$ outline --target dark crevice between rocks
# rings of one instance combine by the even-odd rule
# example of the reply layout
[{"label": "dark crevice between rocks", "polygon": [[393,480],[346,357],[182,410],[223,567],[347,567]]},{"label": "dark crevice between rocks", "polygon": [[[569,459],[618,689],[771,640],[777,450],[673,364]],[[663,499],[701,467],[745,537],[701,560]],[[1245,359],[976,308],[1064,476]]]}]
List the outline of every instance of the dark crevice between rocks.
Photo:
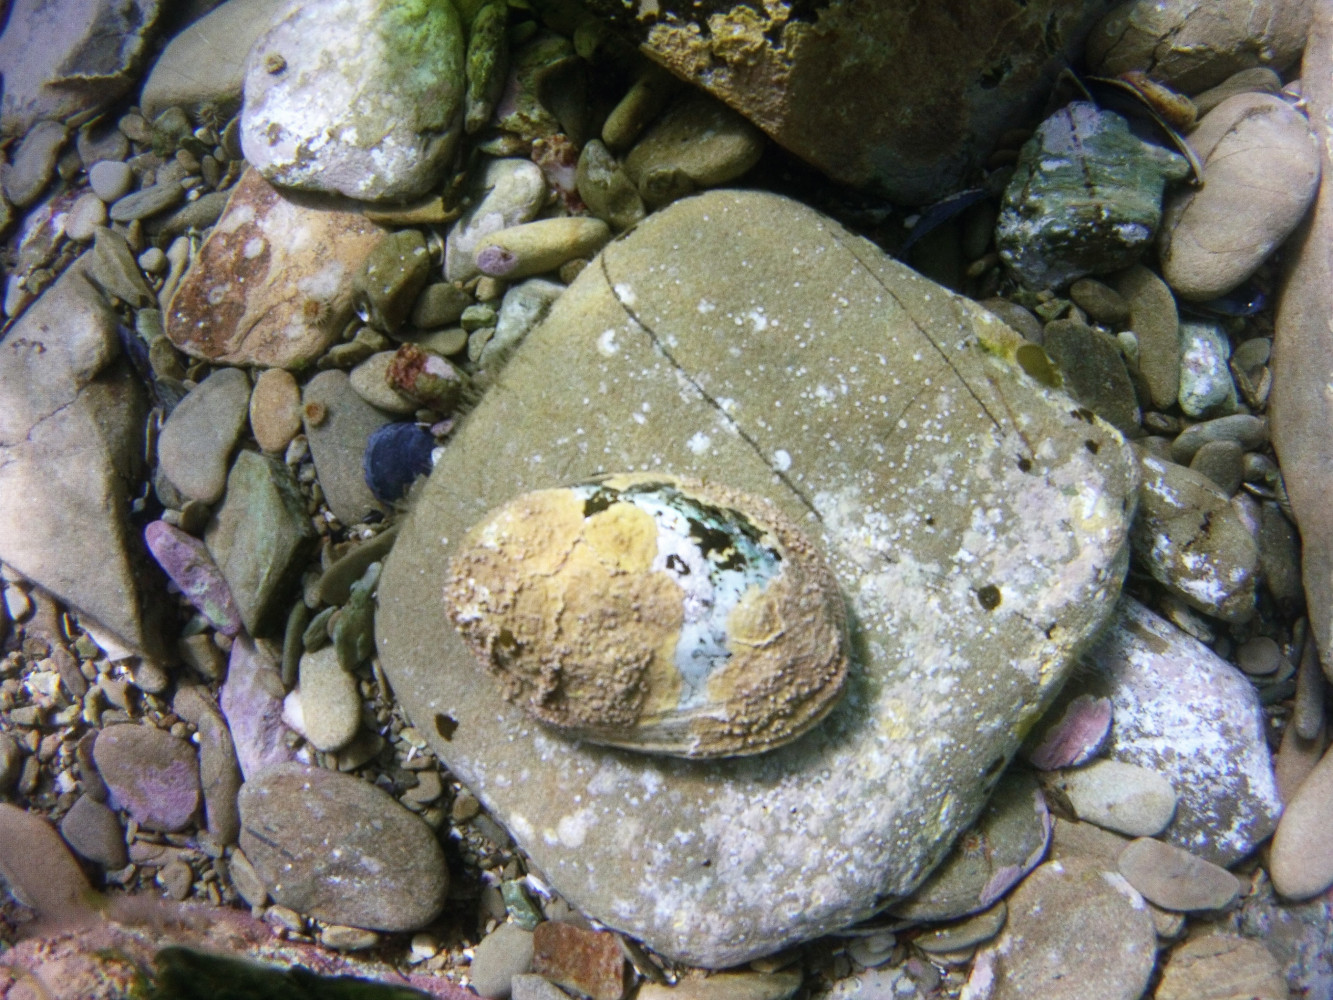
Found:
[{"label": "dark crevice between rocks", "polygon": [[697,380],[669,351],[663,341],[657,334],[616,291],[616,284],[610,275],[604,253],[599,258],[602,274],[618,303],[632,321],[646,333],[656,349],[720,416],[755,453],[770,470],[798,499],[807,510],[822,524],[824,519],[812,502],[784,472],[775,466],[755,439],[748,433],[729,415],[718,401],[701,386]]}]

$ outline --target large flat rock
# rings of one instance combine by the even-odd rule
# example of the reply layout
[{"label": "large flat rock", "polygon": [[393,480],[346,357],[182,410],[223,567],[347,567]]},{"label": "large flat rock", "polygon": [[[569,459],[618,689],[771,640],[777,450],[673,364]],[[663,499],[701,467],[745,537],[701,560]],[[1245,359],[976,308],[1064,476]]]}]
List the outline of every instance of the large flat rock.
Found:
[{"label": "large flat rock", "polygon": [[[376,625],[380,656],[399,700],[445,762],[507,826],[553,886],[584,911],[676,958],[710,968],[732,965],[861,919],[918,884],[980,811],[1020,740],[1063,681],[1077,649],[1101,625],[1119,592],[1135,479],[1133,459],[1116,431],[981,346],[1011,347],[1016,336],[983,310],[921,277],[803,205],[766,193],[720,191],[676,203],[605,249],[527,339],[439,461],[385,566]],[[644,469],[715,480],[774,501],[823,547],[850,604],[853,662],[849,694],[822,724],[793,744],[750,758],[692,763],[576,744],[536,724],[504,700],[445,618],[441,598],[448,559],[467,529],[489,509],[521,492],[611,471]]]}]

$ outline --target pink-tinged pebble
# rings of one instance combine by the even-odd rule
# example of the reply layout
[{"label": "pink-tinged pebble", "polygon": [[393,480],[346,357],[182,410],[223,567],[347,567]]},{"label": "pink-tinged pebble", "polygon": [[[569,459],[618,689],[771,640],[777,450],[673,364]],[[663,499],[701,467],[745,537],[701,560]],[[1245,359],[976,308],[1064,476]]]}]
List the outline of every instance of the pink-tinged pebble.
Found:
[{"label": "pink-tinged pebble", "polygon": [[1110,732],[1112,719],[1112,704],[1109,699],[1084,694],[1071,701],[1060,718],[1046,730],[1040,741],[1028,756],[1031,764],[1039,770],[1047,771],[1080,765],[1088,761],[1103,748]]},{"label": "pink-tinged pebble", "polygon": [[99,733],[93,746],[93,755],[98,771],[111,793],[113,805],[124,808],[145,829],[168,831],[180,830],[189,824],[199,807],[201,798],[197,753],[191,744],[149,724],[113,724]]},{"label": "pink-tinged pebble", "polygon": [[193,606],[205,616],[216,629],[226,635],[235,636],[242,627],[241,617],[225,579],[202,541],[172,525],[160,520],[149,523],[144,530],[145,540],[154,558]]},{"label": "pink-tinged pebble", "polygon": [[517,255],[505,248],[493,245],[489,245],[480,250],[476,257],[476,265],[483,274],[493,277],[504,277],[514,270],[518,262]]},{"label": "pink-tinged pebble", "polygon": [[220,693],[220,706],[233,740],[237,759],[245,779],[249,781],[269,766],[295,759],[295,754],[287,740],[288,734],[297,735],[282,720],[285,691],[276,662],[247,637],[241,636],[234,642],[229,660],[227,677]]}]

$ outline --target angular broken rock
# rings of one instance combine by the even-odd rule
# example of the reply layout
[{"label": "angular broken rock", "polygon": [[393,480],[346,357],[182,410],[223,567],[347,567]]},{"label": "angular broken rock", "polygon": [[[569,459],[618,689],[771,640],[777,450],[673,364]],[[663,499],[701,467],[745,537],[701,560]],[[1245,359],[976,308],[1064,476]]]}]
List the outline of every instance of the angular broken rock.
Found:
[{"label": "angular broken rock", "polygon": [[[602,252],[527,337],[435,467],[385,566],[375,628],[381,661],[402,704],[448,766],[486,803],[562,895],[585,912],[683,961],[710,967],[730,966],[864,918],[918,885],[980,811],[1024,733],[1063,682],[1075,649],[1102,624],[1119,589],[1135,476],[1133,457],[1117,433],[981,347],[1018,337],[993,316],[898,264],[809,208],[768,193],[717,191],[675,203]],[[847,696],[821,725],[794,743],[757,757],[696,763],[581,745],[543,728],[504,698],[449,624],[440,601],[449,558],[466,531],[491,508],[520,493],[619,469],[651,469],[710,479],[766,497],[799,522],[825,551],[850,603],[854,663]]]},{"label": "angular broken rock", "polygon": [[137,481],[146,404],[138,381],[119,351],[115,314],[85,274],[86,254],[66,271],[0,340],[0,559],[138,652],[160,657],[157,630],[146,624],[142,581],[151,577],[138,566],[144,552],[129,524],[130,494]]},{"label": "angular broken rock", "polygon": [[310,363],[331,345],[353,312],[351,278],[385,233],[359,213],[328,206],[308,196],[280,193],[253,170],[246,170],[233,190],[225,210],[167,304],[164,330],[177,347],[194,357],[225,364],[296,369]]},{"label": "angular broken rock", "polygon": [[[834,0],[817,4],[777,3],[641,4],[636,18],[623,0],[583,0],[582,6],[629,32],[649,57],[738,110],[780,144],[842,183],[873,186],[894,200],[920,205],[956,188],[968,169],[990,153],[1000,133],[1036,114],[1060,68],[1079,57],[1088,30],[1105,9],[1104,0],[973,0],[924,4],[874,3]],[[554,0],[539,0],[538,6],[561,5]]]}]

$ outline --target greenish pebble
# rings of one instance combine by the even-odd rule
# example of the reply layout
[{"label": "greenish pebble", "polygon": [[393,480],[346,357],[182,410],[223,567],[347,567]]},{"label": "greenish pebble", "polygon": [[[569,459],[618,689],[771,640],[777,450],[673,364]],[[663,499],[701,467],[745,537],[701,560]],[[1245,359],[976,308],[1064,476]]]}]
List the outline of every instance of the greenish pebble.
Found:
[{"label": "greenish pebble", "polygon": [[376,562],[369,565],[360,580],[352,585],[347,603],[342,608],[332,628],[332,638],[339,662],[345,671],[353,671],[374,652],[374,607],[373,594],[379,578],[381,564]]},{"label": "greenish pebble", "polygon": [[643,199],[627,172],[600,140],[592,140],[585,145],[578,160],[576,181],[579,194],[593,215],[603,220],[615,231],[623,231],[641,220],[645,214]]},{"label": "greenish pebble", "polygon": [[522,880],[506,880],[501,883],[501,895],[508,913],[515,923],[524,930],[533,931],[542,920],[542,915],[527,893]]},{"label": "greenish pebble", "polygon": [[1184,429],[1171,444],[1170,455],[1172,461],[1182,465],[1188,465],[1200,447],[1209,440],[1230,440],[1238,442],[1246,451],[1251,451],[1267,443],[1269,438],[1268,423],[1265,418],[1244,414],[1236,414],[1194,424]]},{"label": "greenish pebble", "polygon": [[446,357],[457,354],[465,349],[468,343],[468,333],[459,326],[435,331],[414,341],[423,349]]},{"label": "greenish pebble", "polygon": [[395,333],[411,313],[418,296],[427,284],[431,268],[431,257],[424,235],[417,229],[407,229],[389,235],[372,250],[353,281],[353,295],[358,308],[374,328],[387,333]]},{"label": "greenish pebble", "polygon": [[205,535],[205,542],[233,594],[248,633],[262,636],[280,599],[298,580],[306,555],[316,536],[305,511],[305,502],[291,472],[280,461],[251,451],[242,451],[237,455],[227,478],[224,499]]},{"label": "greenish pebble", "polygon": [[504,88],[508,63],[508,4],[502,0],[491,0],[477,11],[468,25],[468,38],[466,59],[467,89],[465,104],[465,131],[470,134],[476,132],[487,124]]},{"label": "greenish pebble", "polygon": [[1153,240],[1161,220],[1165,182],[1184,178],[1190,169],[1184,158],[1136,138],[1123,118],[1087,102],[1073,102],[1047,119],[1021,150],[1019,161],[1004,196],[996,233],[996,245],[1002,259],[1026,285],[1034,289],[1063,287],[1081,276],[1112,271],[1133,264]]},{"label": "greenish pebble", "polygon": [[113,222],[127,222],[147,218],[174,206],[184,199],[185,190],[178,180],[164,183],[160,183],[130,194],[118,200],[110,206],[109,215]]},{"label": "greenish pebble", "polygon": [[424,330],[434,330],[458,322],[464,311],[472,302],[471,296],[456,285],[446,282],[438,282],[429,285],[419,294],[413,308],[410,320],[411,326]]},{"label": "greenish pebble", "polygon": [[1109,335],[1073,320],[1058,320],[1045,325],[1043,347],[1064,376],[1064,388],[1073,396],[1127,436],[1139,436],[1142,432],[1139,424],[1140,413],[1133,384],[1116,340]]},{"label": "greenish pebble", "polygon": [[342,605],[348,601],[353,584],[362,578],[371,563],[381,562],[390,551],[397,537],[400,525],[396,523],[379,534],[355,546],[328,566],[320,577],[317,592],[320,601],[330,605]]},{"label": "greenish pebble", "polygon": [[484,327],[494,327],[496,323],[498,314],[494,306],[486,303],[477,303],[466,308],[461,312],[460,325],[465,332],[470,333]]},{"label": "greenish pebble", "polygon": [[286,625],[282,652],[281,673],[284,686],[289,688],[295,683],[298,676],[299,661],[302,654],[307,648],[305,644],[305,633],[311,619],[311,612],[303,600],[296,600],[289,612]]},{"label": "greenish pebble", "polygon": [[330,621],[340,608],[331,606],[325,608],[310,618],[301,635],[301,643],[305,652],[312,652],[327,646],[331,639],[329,627]]},{"label": "greenish pebble", "polygon": [[92,281],[107,295],[120,300],[135,308],[143,308],[156,305],[157,299],[147,282],[124,236],[106,227],[99,227],[94,234],[91,262],[87,272]]}]

